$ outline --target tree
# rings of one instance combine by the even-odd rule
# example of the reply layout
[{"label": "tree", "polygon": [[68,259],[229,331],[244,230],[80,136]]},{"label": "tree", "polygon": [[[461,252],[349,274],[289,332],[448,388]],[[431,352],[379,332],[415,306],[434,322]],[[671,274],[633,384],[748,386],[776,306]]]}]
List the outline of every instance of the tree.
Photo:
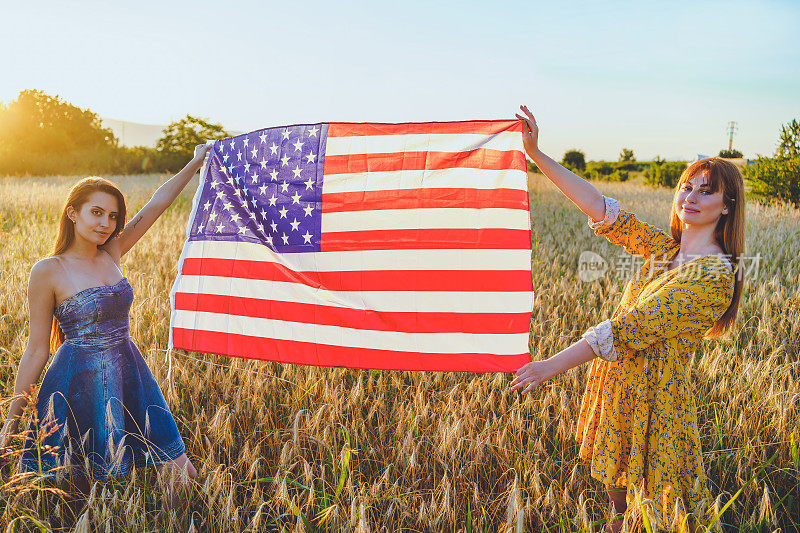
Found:
[{"label": "tree", "polygon": [[79,172],[91,165],[91,161],[109,161],[117,145],[117,140],[110,129],[103,127],[99,116],[88,109],[82,109],[63,100],[58,95],[51,96],[40,90],[22,90],[15,100],[6,105],[0,105],[0,173],[32,173]]},{"label": "tree", "polygon": [[634,162],[636,161],[633,150],[628,148],[623,148],[619,156],[619,162]]},{"label": "tree", "polygon": [[718,157],[723,158],[743,158],[743,153],[735,149],[724,149],[719,151]]},{"label": "tree", "polygon": [[563,157],[562,162],[563,165],[573,170],[582,171],[586,169],[585,155],[582,151],[575,149],[571,149],[566,152]]},{"label": "tree", "polygon": [[783,125],[781,131],[779,139],[779,145],[776,152],[776,157],[783,158],[792,158],[800,156],[800,123],[797,119],[793,119],[790,123]]},{"label": "tree", "polygon": [[160,152],[173,154],[186,161],[193,156],[195,145],[203,144],[208,140],[218,140],[232,136],[219,124],[211,123],[201,118],[192,116],[187,114],[185,118],[171,123],[163,131],[164,135],[157,141],[156,148]]}]

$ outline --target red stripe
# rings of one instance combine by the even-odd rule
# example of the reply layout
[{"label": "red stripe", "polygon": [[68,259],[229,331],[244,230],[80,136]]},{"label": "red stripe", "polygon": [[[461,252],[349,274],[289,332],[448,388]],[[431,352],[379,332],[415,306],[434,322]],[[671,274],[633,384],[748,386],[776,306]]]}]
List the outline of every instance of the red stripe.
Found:
[{"label": "red stripe", "polygon": [[322,197],[323,212],[335,212],[393,209],[444,208],[504,208],[528,210],[528,191],[516,189],[477,189],[455,188],[422,188],[420,189],[411,189],[364,191],[341,193],[324,193]]},{"label": "red stripe", "polygon": [[180,310],[219,313],[231,315],[324,325],[329,325],[355,329],[404,332],[409,333],[450,333],[507,334],[529,332],[531,313],[464,313],[442,312],[380,312],[320,305],[220,295],[187,293],[177,292],[175,296],[175,309]]},{"label": "red stripe", "polygon": [[523,171],[526,167],[525,157],[521,150],[512,150],[504,151],[488,149],[476,149],[463,152],[408,152],[337,155],[326,156],[324,164],[324,175],[405,170],[436,170],[450,168],[470,168],[496,170],[518,169]]},{"label": "red stripe", "polygon": [[476,353],[443,354],[429,353],[419,353],[334,346],[307,342],[280,340],[225,333],[173,328],[173,344],[175,348],[244,358],[274,361],[282,363],[337,367],[395,370],[452,371],[479,372],[513,372],[531,360],[529,354],[509,355],[502,356]]},{"label": "red stripe", "polygon": [[529,291],[533,289],[530,271],[512,270],[373,270],[351,271],[294,271],[278,263],[265,261],[212,258],[185,258],[181,272],[185,275],[200,275],[297,283],[318,289],[334,291],[479,291],[484,292]]},{"label": "red stripe", "polygon": [[431,133],[440,134],[484,134],[489,135],[507,131],[522,131],[522,122],[514,118],[513,120],[479,121],[445,122],[407,123],[331,123],[328,128],[327,137],[366,136],[376,135],[425,134]]},{"label": "red stripe", "polygon": [[443,229],[418,229],[353,231],[345,232],[326,232],[322,234],[321,251],[376,250],[401,249],[531,249],[531,236],[529,230],[491,228],[487,229]]}]

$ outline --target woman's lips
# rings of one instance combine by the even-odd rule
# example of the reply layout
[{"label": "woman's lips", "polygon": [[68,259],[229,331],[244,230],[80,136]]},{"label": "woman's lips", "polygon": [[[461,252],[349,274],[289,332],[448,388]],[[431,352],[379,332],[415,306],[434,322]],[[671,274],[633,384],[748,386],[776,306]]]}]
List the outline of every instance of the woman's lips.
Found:
[{"label": "woman's lips", "polygon": [[685,207],[681,208],[686,212],[690,212],[695,213],[700,212],[697,210]]}]

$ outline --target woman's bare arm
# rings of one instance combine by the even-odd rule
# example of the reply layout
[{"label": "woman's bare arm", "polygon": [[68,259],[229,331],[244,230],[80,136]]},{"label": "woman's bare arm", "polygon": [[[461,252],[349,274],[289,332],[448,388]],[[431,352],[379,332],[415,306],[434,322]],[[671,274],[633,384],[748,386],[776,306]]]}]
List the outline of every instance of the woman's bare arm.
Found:
[{"label": "woman's bare arm", "polygon": [[526,393],[545,381],[574,367],[592,360],[597,356],[585,338],[581,339],[548,359],[540,361],[534,361],[522,366],[517,370],[515,379],[511,382],[511,391],[524,387],[522,392]]},{"label": "woman's bare arm", "polygon": [[163,212],[170,206],[201,166],[208,150],[208,145],[197,145],[193,159],[179,172],[155,191],[148,203],[126,224],[119,236],[102,247],[118,262],[146,232]]},{"label": "woman's bare arm", "polygon": [[31,386],[38,381],[49,357],[49,337],[52,324],[55,299],[52,281],[52,270],[53,264],[46,259],[39,262],[32,268],[28,288],[29,310],[29,336],[27,345],[19,364],[14,389],[14,395],[4,424],[0,436],[0,451],[6,446],[9,437],[17,432],[18,421],[26,403],[25,393],[30,392]]},{"label": "woman's bare arm", "polygon": [[567,196],[579,209],[594,220],[602,220],[605,215],[605,202],[602,195],[591,183],[570,171],[542,152],[538,147],[538,127],[533,116],[525,105],[520,107],[527,117],[516,115],[523,123],[523,142],[527,154],[548,179],[552,181],[561,192]]}]

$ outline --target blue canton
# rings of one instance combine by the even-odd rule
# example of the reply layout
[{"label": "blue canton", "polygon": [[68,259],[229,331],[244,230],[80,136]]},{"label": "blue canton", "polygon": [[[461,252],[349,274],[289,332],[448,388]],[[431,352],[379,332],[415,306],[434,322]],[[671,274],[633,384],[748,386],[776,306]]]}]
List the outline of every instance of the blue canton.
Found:
[{"label": "blue canton", "polygon": [[327,123],[263,129],[215,142],[209,153],[207,179],[203,182],[188,240],[239,241],[263,244],[278,252],[320,252],[322,192]]}]

